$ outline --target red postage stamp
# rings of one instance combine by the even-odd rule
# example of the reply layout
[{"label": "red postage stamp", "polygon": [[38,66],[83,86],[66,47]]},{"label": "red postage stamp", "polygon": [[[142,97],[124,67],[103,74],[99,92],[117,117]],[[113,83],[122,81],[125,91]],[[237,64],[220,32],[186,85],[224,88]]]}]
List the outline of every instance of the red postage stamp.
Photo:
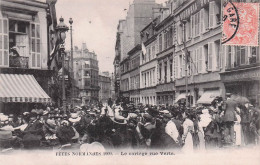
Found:
[{"label": "red postage stamp", "polygon": [[258,42],[259,20],[259,4],[257,3],[241,3],[228,1],[223,4],[223,27],[222,40],[222,44],[226,45],[249,46],[259,46]]}]

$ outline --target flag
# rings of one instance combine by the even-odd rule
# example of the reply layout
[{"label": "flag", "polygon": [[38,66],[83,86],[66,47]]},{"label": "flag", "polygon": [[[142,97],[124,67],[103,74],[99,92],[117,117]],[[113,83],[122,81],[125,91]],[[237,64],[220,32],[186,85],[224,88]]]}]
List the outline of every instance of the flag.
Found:
[{"label": "flag", "polygon": [[57,52],[59,48],[59,43],[57,40],[56,42],[53,49],[50,54],[48,61],[48,66],[50,66],[52,61],[57,53]]},{"label": "flag", "polygon": [[146,48],[143,42],[142,43],[142,56],[143,60],[146,54]]}]

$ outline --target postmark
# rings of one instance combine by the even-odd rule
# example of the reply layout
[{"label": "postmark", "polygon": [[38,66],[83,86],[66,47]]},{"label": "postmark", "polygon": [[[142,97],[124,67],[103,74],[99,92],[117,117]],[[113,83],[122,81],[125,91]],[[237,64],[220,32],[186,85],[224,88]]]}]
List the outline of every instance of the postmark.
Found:
[{"label": "postmark", "polygon": [[223,3],[223,27],[222,40],[222,44],[228,45],[247,46],[257,46],[258,44],[258,34],[259,28],[258,30],[259,18],[259,4],[257,3],[243,3],[227,1]]}]

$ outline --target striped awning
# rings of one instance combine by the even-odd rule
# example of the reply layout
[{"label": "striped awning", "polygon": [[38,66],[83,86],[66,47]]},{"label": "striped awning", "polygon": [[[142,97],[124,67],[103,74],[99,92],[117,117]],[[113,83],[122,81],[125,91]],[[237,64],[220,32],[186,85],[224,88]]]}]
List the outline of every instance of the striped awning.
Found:
[{"label": "striped awning", "polygon": [[13,74],[0,74],[0,102],[18,102],[39,103],[47,103],[51,101],[51,99],[41,87],[36,80],[33,75]]}]

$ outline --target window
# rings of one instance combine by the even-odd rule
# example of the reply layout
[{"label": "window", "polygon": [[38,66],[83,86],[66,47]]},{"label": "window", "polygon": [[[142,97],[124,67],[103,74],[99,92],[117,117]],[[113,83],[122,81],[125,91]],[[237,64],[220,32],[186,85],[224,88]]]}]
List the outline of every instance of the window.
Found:
[{"label": "window", "polygon": [[198,73],[198,65],[197,54],[197,50],[196,48],[193,52],[192,56],[193,60],[193,73],[196,74]]},{"label": "window", "polygon": [[159,66],[159,82],[161,82],[162,76],[162,63],[160,63]]},{"label": "window", "polygon": [[40,25],[36,24],[31,24],[31,58],[32,56],[31,60],[31,64],[32,68],[40,68],[41,66],[41,51],[40,34]]},{"label": "window", "polygon": [[216,68],[218,69],[222,67],[222,59],[221,58],[222,54],[221,56],[222,52],[221,54],[220,40],[219,40],[215,42],[215,52],[214,52],[216,55]]},{"label": "window", "polygon": [[152,59],[156,58],[155,57],[155,45],[153,45],[152,48]]},{"label": "window", "polygon": [[203,67],[203,58],[204,50],[204,46],[201,46],[201,47],[197,49],[197,57],[198,69],[198,73],[202,73]]},{"label": "window", "polygon": [[168,61],[164,62],[164,74],[165,72],[164,79],[165,84],[167,81],[167,62]]},{"label": "window", "polygon": [[259,63],[259,48],[257,47],[251,47],[251,55],[252,55],[249,59],[249,64],[252,64],[257,62],[258,61]]},{"label": "window", "polygon": [[183,66],[182,61],[183,63],[183,57],[181,54],[179,57],[179,67],[180,69],[178,74],[180,78],[181,76],[182,78],[182,73],[184,72],[183,69],[184,69]]},{"label": "window", "polygon": [[178,25],[177,23],[177,39],[178,43],[176,44],[182,44],[183,40],[183,32],[182,27],[180,21]]},{"label": "window", "polygon": [[232,60],[231,62],[232,58],[232,47],[230,46],[228,46],[227,50],[228,48],[228,50],[227,54],[228,52],[227,57],[227,68],[231,68]]},{"label": "window", "polygon": [[173,60],[170,60],[170,80],[173,81]]},{"label": "window", "polygon": [[206,9],[202,8],[199,13],[200,13],[200,33],[206,32],[205,31],[205,17],[204,19],[205,15],[205,10]]},{"label": "window", "polygon": [[168,32],[165,31],[164,34],[164,49],[167,49],[168,47],[167,41],[168,39]]},{"label": "window", "polygon": [[200,26],[199,23],[200,25],[200,12],[199,12],[194,15],[195,22],[194,20],[195,27],[194,25],[195,29],[195,37],[199,35],[200,33],[200,28],[199,30]]},{"label": "window", "polygon": [[9,47],[8,42],[9,44],[8,37],[8,20],[4,18],[0,18],[0,66],[9,66]]},{"label": "window", "polygon": [[160,33],[159,38],[159,52],[163,51],[162,50],[162,35]]},{"label": "window", "polygon": [[191,30],[192,32],[191,24],[191,20],[189,19],[187,19],[187,22],[185,26],[186,34],[185,38],[186,36],[186,41],[189,41],[187,40],[191,39]]},{"label": "window", "polygon": [[208,60],[207,58],[208,62],[207,65],[208,63],[207,67],[208,71],[212,71],[213,69],[213,58],[214,44],[215,43],[211,42],[208,44]]},{"label": "window", "polygon": [[173,30],[171,27],[168,32],[168,47],[171,47],[173,44]]},{"label": "window", "polygon": [[219,24],[221,20],[220,19],[220,3],[215,1],[211,1],[209,4],[209,28],[213,28]]},{"label": "window", "polygon": [[246,62],[247,55],[246,52],[246,47],[244,46],[236,46],[235,49],[235,55],[236,53],[235,60],[236,58],[235,63],[235,67],[242,65],[244,65]]},{"label": "window", "polygon": [[175,61],[174,59],[175,63],[175,66],[174,64],[175,68],[174,71],[176,80],[178,77],[178,68],[179,70],[178,65],[178,56],[175,56]]},{"label": "window", "polygon": [[147,49],[148,50],[147,57],[148,57],[147,61],[150,61],[151,59],[151,50],[149,46]]}]

